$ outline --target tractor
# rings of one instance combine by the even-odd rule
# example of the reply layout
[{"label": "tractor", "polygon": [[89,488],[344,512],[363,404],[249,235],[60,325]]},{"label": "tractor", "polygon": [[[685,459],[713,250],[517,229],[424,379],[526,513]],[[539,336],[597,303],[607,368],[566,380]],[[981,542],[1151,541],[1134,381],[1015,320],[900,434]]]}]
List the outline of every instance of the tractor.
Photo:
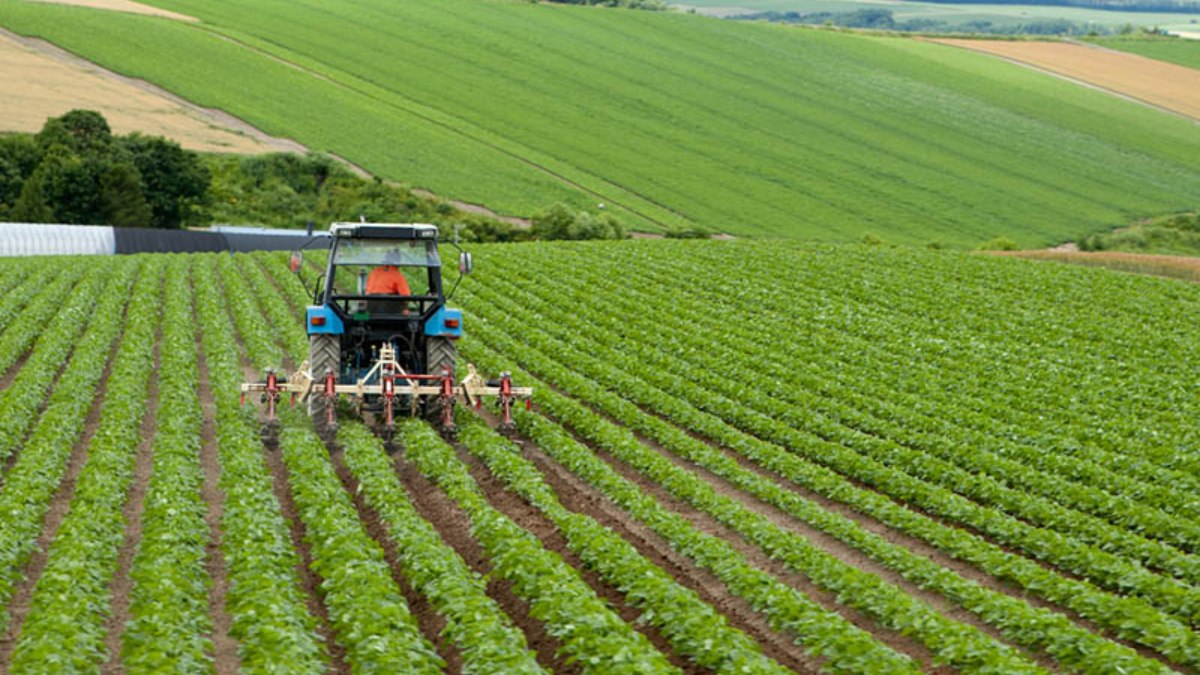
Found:
[{"label": "tractor", "polygon": [[[336,432],[338,402],[344,394],[359,417],[373,417],[376,430],[389,444],[394,436],[396,416],[423,416],[436,423],[442,433],[452,438],[456,430],[452,411],[459,396],[476,407],[485,396],[499,397],[501,417],[500,432],[512,433],[511,406],[522,399],[528,407],[533,392],[529,388],[515,387],[508,372],[487,383],[468,365],[468,376],[459,384],[456,369],[456,340],[463,335],[462,312],[445,306],[464,275],[473,271],[472,255],[459,249],[459,275],[449,294],[444,292],[437,226],[425,224],[334,223],[330,230],[328,263],[325,273],[317,277],[313,290],[314,304],[306,309],[305,325],[310,343],[308,360],[290,377],[270,370],[263,381],[242,384],[243,402],[247,393],[258,393],[266,405],[268,434],[277,427],[276,409],[282,397],[290,393],[291,402],[305,404],[317,430],[328,439]],[[290,265],[297,274],[303,267],[301,253],[294,253]]]}]

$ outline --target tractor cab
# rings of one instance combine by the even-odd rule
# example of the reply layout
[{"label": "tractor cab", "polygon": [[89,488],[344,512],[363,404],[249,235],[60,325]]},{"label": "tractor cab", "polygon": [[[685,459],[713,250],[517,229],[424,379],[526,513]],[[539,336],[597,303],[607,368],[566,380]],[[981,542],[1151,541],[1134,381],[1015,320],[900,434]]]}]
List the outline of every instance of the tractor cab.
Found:
[{"label": "tractor cab", "polygon": [[[337,378],[340,383],[355,382],[371,369],[384,345],[391,345],[401,366],[408,373],[429,374],[448,365],[452,370],[454,361],[431,363],[431,343],[447,343],[462,335],[461,312],[446,308],[438,246],[438,229],[432,225],[338,224],[331,226],[331,245],[327,269],[313,306],[308,308],[307,327],[310,336],[337,335],[340,343]],[[469,265],[469,255],[465,254],[461,269]]]}]

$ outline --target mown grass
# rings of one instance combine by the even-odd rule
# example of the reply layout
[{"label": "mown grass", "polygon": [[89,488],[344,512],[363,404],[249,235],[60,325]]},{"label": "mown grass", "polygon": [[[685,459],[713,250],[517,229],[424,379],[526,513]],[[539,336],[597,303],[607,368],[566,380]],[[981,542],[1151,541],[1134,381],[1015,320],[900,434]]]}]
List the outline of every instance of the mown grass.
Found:
[{"label": "mown grass", "polygon": [[13,2],[0,6],[0,24],[22,33],[37,34],[122,72],[146,78],[203,104],[221,107],[265,129],[346,157],[381,175],[513,214],[526,214],[560,200],[582,209],[604,203],[643,230],[691,223],[736,234],[853,241],[870,231],[891,241],[969,246],[1002,234],[1027,247],[1055,243],[1155,214],[1193,208],[1186,196],[1200,194],[1200,133],[1193,124],[989,58],[915,41],[722,22],[697,16],[477,0],[406,1],[156,0],[153,4],[200,17],[202,25]]}]

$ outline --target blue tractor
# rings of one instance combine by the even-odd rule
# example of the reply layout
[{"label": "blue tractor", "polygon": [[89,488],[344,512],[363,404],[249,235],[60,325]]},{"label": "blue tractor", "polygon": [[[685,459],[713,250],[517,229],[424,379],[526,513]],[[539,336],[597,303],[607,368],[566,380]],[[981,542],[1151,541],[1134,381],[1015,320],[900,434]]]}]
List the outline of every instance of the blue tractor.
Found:
[{"label": "blue tractor", "polygon": [[[435,422],[445,435],[456,433],[452,410],[459,397],[477,407],[484,396],[497,396],[501,402],[501,431],[512,431],[511,406],[516,400],[530,401],[530,389],[514,387],[508,373],[486,383],[468,366],[469,375],[460,383],[457,379],[457,339],[463,335],[462,312],[445,306],[448,294],[444,288],[436,225],[336,223],[330,227],[328,268],[314,286],[314,304],[306,309],[305,325],[310,339],[309,360],[288,378],[269,371],[264,382],[243,384],[243,392],[260,392],[268,408],[268,429],[274,428],[276,404],[285,393],[306,404],[317,430],[328,436],[336,431],[338,398],[348,396],[354,411],[368,421],[373,418],[378,432],[389,442],[394,434],[396,416],[424,416]],[[458,281],[474,267],[470,254],[460,249]],[[299,271],[299,258],[293,256],[293,269]]]}]

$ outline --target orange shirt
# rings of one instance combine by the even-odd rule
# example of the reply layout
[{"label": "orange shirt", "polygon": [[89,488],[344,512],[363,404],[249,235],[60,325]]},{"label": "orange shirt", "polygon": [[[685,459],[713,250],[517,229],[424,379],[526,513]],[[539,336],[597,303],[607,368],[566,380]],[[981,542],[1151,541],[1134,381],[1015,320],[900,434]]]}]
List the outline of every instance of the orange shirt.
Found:
[{"label": "orange shirt", "polygon": [[373,269],[368,276],[366,284],[366,295],[411,295],[409,287],[405,278],[395,266],[383,265]]}]

